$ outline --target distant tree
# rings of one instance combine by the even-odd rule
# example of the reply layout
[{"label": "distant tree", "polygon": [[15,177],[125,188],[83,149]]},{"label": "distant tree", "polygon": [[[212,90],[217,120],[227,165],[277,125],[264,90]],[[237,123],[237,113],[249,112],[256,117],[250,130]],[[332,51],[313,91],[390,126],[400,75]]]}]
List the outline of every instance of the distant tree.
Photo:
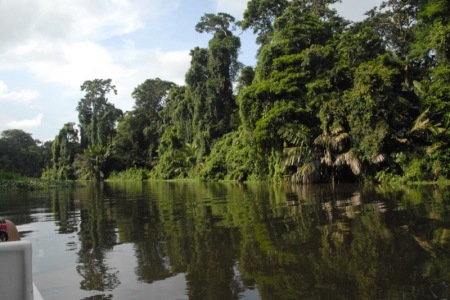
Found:
[{"label": "distant tree", "polygon": [[31,134],[19,129],[10,129],[2,132],[0,140],[0,170],[18,173],[25,176],[36,177],[40,177],[44,165],[44,155],[43,151],[39,146],[36,140],[33,139]]},{"label": "distant tree", "polygon": [[43,162],[43,168],[46,168],[52,165],[52,147],[53,141],[49,140],[48,140],[44,142],[39,142],[41,150],[42,150]]}]

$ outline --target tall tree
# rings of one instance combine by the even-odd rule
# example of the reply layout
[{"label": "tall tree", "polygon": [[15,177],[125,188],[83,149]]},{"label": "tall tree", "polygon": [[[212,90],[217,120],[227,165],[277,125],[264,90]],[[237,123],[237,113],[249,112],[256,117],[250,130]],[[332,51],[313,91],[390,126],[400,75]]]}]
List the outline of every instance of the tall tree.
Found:
[{"label": "tall tree", "polygon": [[190,67],[186,75],[186,94],[185,96],[187,101],[186,106],[189,106],[192,113],[192,130],[193,138],[192,142],[198,146],[199,150],[199,155],[198,160],[201,161],[203,154],[207,152],[210,146],[209,144],[211,140],[211,135],[209,130],[207,130],[211,123],[207,113],[204,113],[207,111],[206,86],[206,82],[209,75],[208,68],[208,62],[209,58],[207,49],[197,47],[190,51],[191,59]]},{"label": "tall tree", "polygon": [[243,20],[239,24],[244,30],[252,28],[254,33],[258,35],[256,41],[259,44],[264,45],[270,42],[271,36],[273,30],[272,26],[276,18],[282,15],[284,11],[289,5],[289,0],[252,0],[247,2],[247,7],[243,15]]},{"label": "tall tree", "polygon": [[403,66],[403,72],[405,88],[410,88],[414,79],[414,66],[410,56],[411,46],[415,39],[414,30],[417,21],[417,17],[419,10],[419,0],[389,0],[381,3],[379,7],[368,12],[369,17],[367,21],[383,38],[384,44],[386,48]]},{"label": "tall tree", "polygon": [[311,97],[311,93],[321,85],[327,84],[327,72],[333,64],[332,49],[326,46],[332,37],[332,31],[325,21],[312,14],[302,12],[300,7],[289,7],[284,14],[275,20],[273,38],[271,43],[262,47],[259,57],[254,81],[252,85],[243,90],[239,97],[240,111],[244,123],[247,129],[252,130],[259,141],[267,147],[281,148],[283,144],[283,138],[278,129],[289,123],[302,123],[308,126],[315,126],[318,120],[314,121],[316,112],[312,111],[321,104],[316,102],[317,97]]},{"label": "tall tree", "polygon": [[77,110],[80,124],[81,149],[85,149],[90,145],[98,145],[105,146],[110,143],[115,133],[115,129],[117,122],[122,118],[122,112],[120,109],[116,109],[114,105],[108,102],[107,94],[111,92],[117,94],[116,87],[112,83],[112,79],[95,79],[85,81],[81,86],[81,91],[86,92],[85,96],[78,103]]},{"label": "tall tree", "polygon": [[257,34],[256,42],[262,46],[271,42],[272,36],[274,32],[274,24],[276,19],[282,16],[288,7],[296,7],[301,8],[301,13],[310,13],[321,17],[330,13],[329,5],[341,1],[339,0],[251,0],[247,2],[247,7],[243,15],[243,20],[238,23],[241,28],[245,30],[251,28],[252,28],[254,34]]},{"label": "tall tree", "polygon": [[161,110],[165,104],[165,99],[166,99],[171,88],[176,85],[172,82],[166,81],[159,78],[153,79],[148,79],[134,89],[132,96],[135,100],[135,104],[133,108],[134,111],[147,115],[147,117],[152,118],[156,117]]},{"label": "tall tree", "polygon": [[213,38],[209,41],[209,46],[207,50],[195,49],[192,53],[191,68],[187,75],[186,79],[187,83],[191,86],[193,106],[193,121],[196,133],[194,142],[201,147],[203,154],[208,154],[213,140],[219,138],[232,129],[231,126],[232,115],[237,107],[233,93],[233,88],[232,84],[239,70],[238,53],[241,44],[239,37],[234,36],[231,30],[234,25],[235,20],[231,15],[224,13],[218,13],[217,15],[211,14],[205,14],[196,26],[196,30],[201,33],[205,32],[213,34]]}]

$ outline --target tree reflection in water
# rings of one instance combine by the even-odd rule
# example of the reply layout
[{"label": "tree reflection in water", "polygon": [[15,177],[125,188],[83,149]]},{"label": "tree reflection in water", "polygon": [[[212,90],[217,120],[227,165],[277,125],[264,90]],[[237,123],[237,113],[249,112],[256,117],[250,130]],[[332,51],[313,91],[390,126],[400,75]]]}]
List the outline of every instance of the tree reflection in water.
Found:
[{"label": "tree reflection in water", "polygon": [[83,279],[80,283],[80,288],[83,290],[111,291],[118,286],[120,282],[117,277],[118,271],[109,268],[105,261],[105,252],[110,251],[117,243],[117,237],[115,232],[116,224],[110,204],[110,202],[104,200],[109,198],[103,195],[104,189],[94,186],[90,186],[84,191],[88,194],[83,199],[89,199],[89,201],[84,201],[80,203],[80,229],[78,233],[80,242],[80,249],[78,253],[78,260],[77,271]]},{"label": "tree reflection in water", "polygon": [[80,289],[108,292],[97,297],[109,297],[120,284],[120,271],[108,266],[107,256],[119,243],[131,243],[134,248],[136,281],[149,285],[183,273],[186,281],[186,296],[190,299],[244,299],[247,292],[256,288],[261,299],[421,299],[444,298],[450,296],[450,204],[449,189],[407,188],[364,187],[343,185],[329,186],[270,186],[263,184],[226,184],[147,182],[143,183],[108,183],[103,187],[89,187],[73,197],[85,199],[79,203],[79,214],[70,214],[64,205],[75,206],[60,200],[54,207],[56,218],[61,218],[61,230],[72,230],[79,224],[78,236],[80,240],[77,270],[81,276]]}]

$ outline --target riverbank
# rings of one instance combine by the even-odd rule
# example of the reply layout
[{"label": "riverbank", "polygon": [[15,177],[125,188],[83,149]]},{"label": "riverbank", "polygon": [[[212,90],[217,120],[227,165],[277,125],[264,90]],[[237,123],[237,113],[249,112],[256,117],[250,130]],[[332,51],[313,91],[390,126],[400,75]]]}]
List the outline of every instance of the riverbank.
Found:
[{"label": "riverbank", "polygon": [[75,181],[48,180],[47,179],[31,178],[21,176],[15,173],[5,172],[0,171],[0,189],[19,190],[35,190],[39,189],[60,188],[78,186],[82,183]]}]

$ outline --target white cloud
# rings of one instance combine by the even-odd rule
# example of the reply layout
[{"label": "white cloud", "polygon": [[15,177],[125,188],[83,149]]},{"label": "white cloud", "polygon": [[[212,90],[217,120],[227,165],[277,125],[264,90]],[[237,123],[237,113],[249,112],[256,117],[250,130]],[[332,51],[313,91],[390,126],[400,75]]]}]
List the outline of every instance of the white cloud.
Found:
[{"label": "white cloud", "polygon": [[136,86],[147,79],[159,77],[164,80],[172,81],[180,85],[184,84],[184,77],[190,62],[189,50],[171,51],[164,51],[160,49],[137,49],[132,42],[127,42],[125,47],[116,46],[115,53],[98,44],[91,42],[81,42],[67,45],[54,45],[51,51],[58,54],[59,59],[53,59],[44,52],[48,50],[36,48],[35,52],[41,53],[40,59],[31,60],[26,63],[27,67],[36,77],[45,82],[63,84],[73,91],[79,92],[80,85],[86,80],[98,78],[111,78],[118,89],[118,96],[110,95],[110,99],[115,101],[119,108],[127,109],[131,108],[131,93]]},{"label": "white cloud", "polygon": [[160,49],[140,49],[136,48],[133,42],[127,40],[126,47],[119,52],[115,54],[117,58],[118,63],[128,71],[128,76],[120,76],[113,78],[113,83],[117,86],[118,94],[115,101],[119,108],[126,110],[131,109],[133,102],[131,95],[135,87],[144,82],[145,80],[158,77],[163,80],[171,81],[179,85],[183,85],[185,74],[189,67],[190,59],[189,50],[173,51],[164,51]]},{"label": "white cloud", "polygon": [[190,65],[191,56],[189,55],[190,51],[186,50],[187,51],[176,51],[161,53],[158,56],[158,60],[160,64],[161,69],[159,71],[162,77],[172,81],[182,86],[185,82],[185,75]]},{"label": "white cloud", "polygon": [[43,114],[41,113],[34,117],[35,118],[20,120],[15,120],[7,122],[7,124],[6,125],[10,128],[20,129],[24,129],[36,127],[40,126],[42,122]]},{"label": "white cloud", "polygon": [[[76,103],[81,97],[80,85],[86,80],[111,78],[118,90],[118,96],[110,95],[110,100],[120,109],[129,109],[134,104],[131,95],[134,88],[146,79],[158,77],[184,85],[184,77],[190,62],[189,49],[178,48],[184,44],[178,40],[177,46],[169,45],[172,39],[177,39],[177,33],[169,36],[162,43],[157,34],[164,29],[164,22],[172,22],[172,28],[182,31],[186,29],[176,27],[178,20],[167,17],[169,12],[173,12],[182,17],[190,12],[183,10],[175,11],[186,0],[73,0],[69,1],[53,0],[0,0],[0,72],[5,82],[0,81],[0,99],[5,105],[0,113],[0,128],[33,128],[34,132],[41,131],[58,128],[65,122],[72,121]],[[40,111],[22,107],[19,111],[15,105],[6,107],[6,101],[10,102],[33,103]],[[61,111],[70,111],[72,115],[63,117]],[[29,88],[27,84],[39,87],[39,91]],[[127,39],[136,41],[136,47],[132,42],[126,43]],[[11,80],[26,77],[11,84]],[[44,114],[53,118],[43,118]],[[31,114],[37,117],[28,118]]]},{"label": "white cloud", "polygon": [[[67,60],[80,60],[84,61],[97,59],[102,43],[109,39],[132,33],[145,26],[145,22],[148,22],[162,14],[177,7],[179,0],[154,0],[150,1],[140,0],[131,1],[119,0],[100,1],[84,0],[63,1],[57,0],[0,0],[0,7],[0,66],[0,70],[12,70],[22,69],[24,65],[36,67],[35,63],[37,59],[37,65],[50,61],[64,62],[67,66]],[[89,57],[87,51],[92,49],[96,52]],[[81,50],[78,54],[70,48]],[[84,51],[81,46],[87,46]],[[98,70],[99,63],[94,68]],[[73,58],[78,55],[82,58]]]},{"label": "white cloud", "polygon": [[243,12],[244,12],[247,6],[248,1],[240,0],[217,0],[217,12],[223,12],[228,13],[232,15],[238,20],[242,19]]},{"label": "white cloud", "polygon": [[136,48],[134,41],[126,41],[122,50],[116,53],[115,55],[120,65],[129,69],[133,69],[135,73],[135,77],[142,77],[146,79],[155,77],[159,77],[164,80],[172,81],[178,84],[184,84],[184,76],[190,64],[190,50],[183,50],[165,51],[158,48],[148,49]]},{"label": "white cloud", "polygon": [[[136,50],[140,59],[133,60],[133,53],[122,51],[119,38],[145,27],[144,21],[148,22],[162,14],[178,7],[180,0],[137,0],[133,1],[121,0],[97,1],[85,0],[62,1],[58,0],[0,0],[0,66],[0,70],[26,70],[43,82],[61,84],[75,91],[79,91],[80,85],[86,80],[97,78],[112,78],[116,84],[127,82],[135,87],[140,82],[136,80],[159,76],[180,83],[184,82],[184,73],[188,67],[189,57],[185,51],[166,52],[146,49]],[[113,38],[114,42],[109,42],[108,38]]]},{"label": "white cloud", "polygon": [[[138,60],[143,63],[135,70],[138,72],[137,77],[142,77],[145,79],[158,77],[164,80],[172,81],[177,84],[181,85],[184,84],[184,77],[187,70],[189,68],[190,60],[189,50],[181,51],[173,51],[165,52],[159,49],[153,49],[149,50],[139,50],[140,55],[136,56],[135,59],[134,65],[138,66]],[[141,82],[135,83],[140,84]]]},{"label": "white cloud", "polygon": [[340,15],[349,20],[356,21],[362,21],[366,17],[364,13],[376,6],[380,5],[383,0],[369,0],[365,1],[357,0],[346,0],[339,3],[332,5],[337,10]]},{"label": "white cloud", "polygon": [[41,58],[27,61],[26,65],[31,72],[37,77],[44,81],[58,83],[74,88],[78,88],[84,81],[96,78],[108,78],[129,77],[132,71],[126,69],[115,62],[112,55],[107,49],[96,43],[87,41],[78,43],[53,45],[52,51],[59,59],[53,59],[49,56],[44,55],[45,50],[36,49],[37,53],[41,52],[43,54]]},{"label": "white cloud", "polygon": [[2,81],[0,81],[0,101],[5,101],[19,103],[24,103],[29,104],[34,100],[39,97],[39,92],[35,90],[29,90],[9,91],[9,90],[8,86]]},{"label": "white cloud", "polygon": [[117,35],[126,34],[144,26],[144,22],[154,18],[168,10],[173,9],[178,1],[170,0],[154,0],[150,1],[140,0],[132,1],[116,0],[104,1],[82,0],[63,1],[59,0],[1,0],[0,5],[0,36],[2,43],[13,44],[21,44],[32,38],[49,41],[60,40],[70,40],[89,39],[102,40]]},{"label": "white cloud", "polygon": [[[113,1],[94,1],[90,0],[69,2],[72,7],[67,11],[67,2],[56,0],[63,8],[60,10],[66,13],[69,11],[72,18],[71,27],[71,32],[76,39],[84,39],[86,38],[98,40],[102,40],[113,36],[125,34],[132,32],[139,28],[143,27],[143,22],[140,18],[140,7],[130,4],[133,2],[112,0]],[[52,8],[49,9],[52,13]]]}]

